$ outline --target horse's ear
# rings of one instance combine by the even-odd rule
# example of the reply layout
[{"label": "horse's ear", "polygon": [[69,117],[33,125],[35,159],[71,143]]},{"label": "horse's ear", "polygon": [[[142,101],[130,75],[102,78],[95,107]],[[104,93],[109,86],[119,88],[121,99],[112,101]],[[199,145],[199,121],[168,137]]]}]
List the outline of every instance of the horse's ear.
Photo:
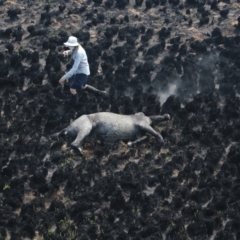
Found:
[{"label": "horse's ear", "polygon": [[141,115],[145,116],[146,115],[142,112],[137,112],[139,113],[135,113],[135,115]]}]

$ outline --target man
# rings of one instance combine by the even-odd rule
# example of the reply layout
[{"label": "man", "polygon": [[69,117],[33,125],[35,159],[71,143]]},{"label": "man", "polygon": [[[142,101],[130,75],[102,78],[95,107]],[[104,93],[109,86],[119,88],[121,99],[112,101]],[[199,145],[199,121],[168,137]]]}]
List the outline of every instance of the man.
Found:
[{"label": "man", "polygon": [[60,84],[64,84],[65,80],[70,78],[70,77],[74,76],[73,80],[70,86],[70,91],[73,97],[73,105],[77,105],[79,100],[78,93],[79,92],[83,89],[87,90],[91,92],[99,94],[106,95],[106,91],[101,91],[91,86],[87,85],[86,84],[88,77],[90,74],[90,70],[87,55],[85,51],[82,46],[78,43],[77,38],[73,36],[68,37],[68,41],[64,43],[65,46],[69,48],[69,50],[63,52],[64,55],[67,56],[71,54],[72,58],[74,61],[74,63],[72,67],[59,81]]}]

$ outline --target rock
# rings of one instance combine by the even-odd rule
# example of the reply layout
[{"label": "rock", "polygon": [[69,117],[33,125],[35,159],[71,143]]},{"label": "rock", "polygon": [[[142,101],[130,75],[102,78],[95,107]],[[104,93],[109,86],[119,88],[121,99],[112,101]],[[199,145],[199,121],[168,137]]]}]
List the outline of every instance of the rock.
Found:
[{"label": "rock", "polygon": [[39,140],[40,145],[46,145],[48,143],[48,139],[46,137],[42,136],[41,135],[40,142]]}]

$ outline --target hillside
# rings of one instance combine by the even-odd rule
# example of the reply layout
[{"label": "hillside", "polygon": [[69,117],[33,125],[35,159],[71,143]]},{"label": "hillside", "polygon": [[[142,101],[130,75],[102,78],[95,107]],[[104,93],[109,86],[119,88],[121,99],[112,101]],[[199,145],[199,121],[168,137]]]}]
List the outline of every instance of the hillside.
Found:
[{"label": "hillside", "polygon": [[[240,179],[239,175],[240,167],[240,36],[240,5],[239,1],[193,0],[118,0],[60,1],[0,0],[0,167],[0,239],[24,240],[109,239],[207,240],[240,240]],[[84,144],[83,157],[70,148],[71,138],[62,138],[54,141],[49,138],[50,134],[57,133],[80,115],[108,111],[123,114],[142,112],[147,115],[170,113],[172,121],[153,127],[162,133],[165,142],[164,147],[153,137],[129,149],[127,142],[105,143],[98,140]],[[58,82],[66,70],[71,67],[71,61],[63,57],[64,44],[70,35],[76,36],[87,53],[91,71],[88,84],[109,92],[109,98],[102,98],[85,91],[81,95],[79,105],[73,109],[69,104],[70,96],[68,84],[62,90]]]}]

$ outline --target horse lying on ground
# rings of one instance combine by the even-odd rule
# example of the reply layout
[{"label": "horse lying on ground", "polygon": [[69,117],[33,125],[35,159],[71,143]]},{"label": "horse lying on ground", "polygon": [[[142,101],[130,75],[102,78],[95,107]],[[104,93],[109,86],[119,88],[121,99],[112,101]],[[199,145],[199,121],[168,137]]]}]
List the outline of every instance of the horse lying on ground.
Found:
[{"label": "horse lying on ground", "polygon": [[[137,113],[134,115],[127,115],[117,114],[109,112],[101,112],[87,115],[83,115],[74,121],[66,128],[57,133],[50,136],[53,137],[58,137],[62,135],[68,135],[76,138],[71,144],[72,147],[79,150],[82,154],[82,144],[84,140],[98,139],[102,139],[105,141],[113,142],[119,140],[133,140],[137,135],[144,134],[148,133],[160,140],[163,144],[163,139],[162,135],[154,130],[151,126],[151,124],[166,121],[170,119],[170,115],[169,114],[149,116],[150,117],[146,116],[142,113]],[[132,146],[148,137],[145,136],[133,142],[128,142],[128,146]]]}]

